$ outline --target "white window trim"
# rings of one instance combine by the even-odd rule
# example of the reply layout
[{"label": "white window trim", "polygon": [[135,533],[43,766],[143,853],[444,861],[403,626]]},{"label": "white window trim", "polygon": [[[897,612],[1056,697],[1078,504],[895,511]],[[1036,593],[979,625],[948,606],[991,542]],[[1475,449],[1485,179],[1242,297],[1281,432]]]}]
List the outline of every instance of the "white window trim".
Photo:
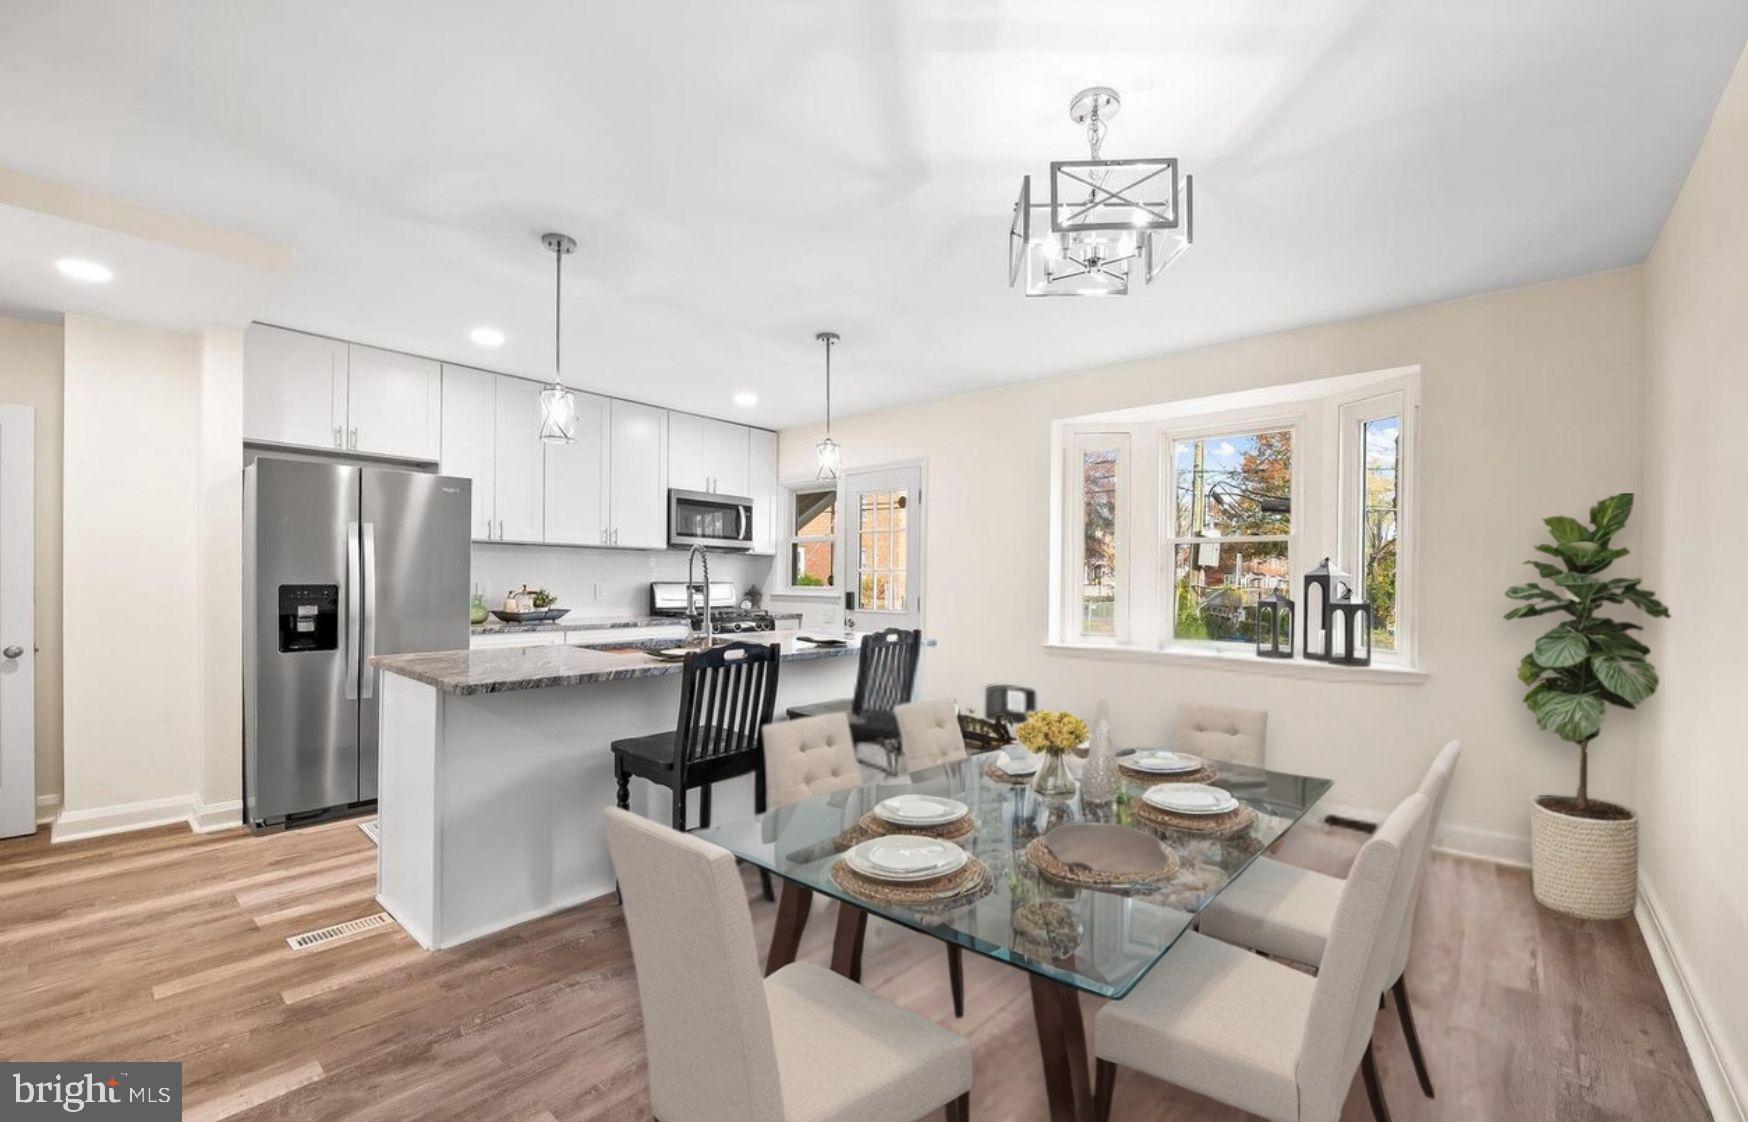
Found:
[{"label": "white window trim", "polygon": [[[784,534],[779,554],[781,595],[787,597],[807,597],[836,600],[841,594],[843,543],[842,539],[843,495],[841,481],[796,479],[781,483]],[[795,533],[796,517],[796,498],[798,493],[828,490],[834,490],[837,502],[833,534],[800,536]],[[830,542],[833,546],[832,584],[826,587],[792,585],[794,548],[799,542]]]},{"label": "white window trim", "polygon": [[1397,643],[1394,651],[1373,650],[1372,662],[1404,666],[1418,666],[1417,591],[1418,562],[1417,501],[1419,472],[1416,457],[1418,429],[1418,382],[1342,403],[1338,409],[1339,443],[1339,558],[1342,569],[1353,574],[1357,583],[1362,578],[1363,530],[1364,445],[1361,436],[1364,423],[1392,415],[1400,418],[1397,491],[1398,515],[1397,607]]},{"label": "white window trim", "polygon": [[[1105,645],[1127,643],[1131,635],[1131,576],[1130,540],[1133,536],[1130,518],[1133,462],[1131,433],[1119,430],[1089,428],[1073,430],[1067,442],[1068,454],[1065,458],[1064,493],[1068,500],[1064,521],[1067,531],[1063,587],[1062,620],[1065,631],[1076,642]],[[1113,635],[1085,635],[1080,631],[1083,617],[1080,600],[1085,569],[1084,500],[1082,469],[1084,452],[1113,447],[1117,449],[1115,534],[1116,578],[1112,616]]]},{"label": "white window trim", "polygon": [[[1215,539],[1177,537],[1176,483],[1174,449],[1180,441],[1254,435],[1265,432],[1289,431],[1292,435],[1290,532],[1284,536],[1288,547],[1288,590],[1296,604],[1305,566],[1300,545],[1302,520],[1305,514],[1301,435],[1307,424],[1304,413],[1258,413],[1246,411],[1220,415],[1191,426],[1167,426],[1160,431],[1161,527],[1159,562],[1159,648],[1168,651],[1197,652],[1227,656],[1241,645],[1210,640],[1180,639],[1175,634],[1176,609],[1175,550],[1179,545]],[[1278,541],[1282,535],[1223,538],[1221,542]]]}]

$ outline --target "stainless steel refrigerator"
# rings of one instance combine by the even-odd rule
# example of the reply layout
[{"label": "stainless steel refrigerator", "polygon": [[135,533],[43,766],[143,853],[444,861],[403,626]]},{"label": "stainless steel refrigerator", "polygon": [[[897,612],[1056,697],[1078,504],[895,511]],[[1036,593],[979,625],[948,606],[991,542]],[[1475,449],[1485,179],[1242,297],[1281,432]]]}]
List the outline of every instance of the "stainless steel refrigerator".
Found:
[{"label": "stainless steel refrigerator", "polygon": [[376,799],[379,735],[377,672],[367,665],[372,654],[468,649],[471,482],[466,479],[373,467],[261,457],[245,469],[244,672],[244,818],[257,831],[354,812]]}]

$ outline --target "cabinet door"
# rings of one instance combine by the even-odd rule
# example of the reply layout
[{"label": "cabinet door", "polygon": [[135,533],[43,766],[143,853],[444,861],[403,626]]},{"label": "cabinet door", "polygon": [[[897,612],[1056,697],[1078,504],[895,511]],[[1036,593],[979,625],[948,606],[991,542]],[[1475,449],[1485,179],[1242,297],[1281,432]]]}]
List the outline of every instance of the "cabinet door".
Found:
[{"label": "cabinet door", "polygon": [[544,538],[548,543],[592,545],[607,544],[608,401],[604,397],[576,392],[577,440],[569,445],[545,444],[544,515]]},{"label": "cabinet door", "polygon": [[701,492],[709,490],[710,462],[711,450],[708,443],[707,426],[713,423],[704,418],[682,412],[671,412],[668,416],[668,484],[671,488]]},{"label": "cabinet door", "polygon": [[442,410],[440,470],[445,475],[464,477],[473,481],[470,534],[476,540],[492,540],[495,536],[495,482],[496,426],[495,420],[497,375],[464,367],[445,365],[442,371]]},{"label": "cabinet door", "polygon": [[776,514],[778,493],[777,453],[777,438],[775,433],[760,429],[749,429],[748,433],[749,445],[749,494],[752,500],[752,552],[767,554],[774,553],[776,541]]},{"label": "cabinet door", "polygon": [[251,324],[245,332],[244,440],[333,450],[342,447],[346,413],[347,343],[260,324]]},{"label": "cabinet door", "polygon": [[543,493],[545,444],[539,439],[541,417],[539,401],[541,383],[501,375],[496,379],[495,406],[495,459],[494,504],[500,540],[531,542],[543,541],[544,505]]},{"label": "cabinet door", "polygon": [[609,525],[613,543],[623,547],[664,549],[667,544],[667,459],[669,414],[665,410],[614,399],[610,404],[609,493]]},{"label": "cabinet door", "polygon": [[430,360],[353,344],[349,349],[348,409],[348,447],[354,450],[423,461],[435,461],[439,458],[441,421],[441,365]]},{"label": "cabinet door", "polygon": [[722,421],[706,421],[706,443],[709,459],[710,490],[726,495],[745,496],[750,495],[749,460],[749,430],[744,426]]}]

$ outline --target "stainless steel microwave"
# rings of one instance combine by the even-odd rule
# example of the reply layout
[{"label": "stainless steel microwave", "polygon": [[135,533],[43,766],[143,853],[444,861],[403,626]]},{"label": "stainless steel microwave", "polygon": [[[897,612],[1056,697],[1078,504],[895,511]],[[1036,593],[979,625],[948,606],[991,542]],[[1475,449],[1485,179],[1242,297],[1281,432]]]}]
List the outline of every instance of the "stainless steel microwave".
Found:
[{"label": "stainless steel microwave", "polygon": [[725,550],[750,550],[752,545],[752,500],[746,497],[704,492],[670,489],[668,504],[669,546],[677,548],[687,548],[696,545]]}]

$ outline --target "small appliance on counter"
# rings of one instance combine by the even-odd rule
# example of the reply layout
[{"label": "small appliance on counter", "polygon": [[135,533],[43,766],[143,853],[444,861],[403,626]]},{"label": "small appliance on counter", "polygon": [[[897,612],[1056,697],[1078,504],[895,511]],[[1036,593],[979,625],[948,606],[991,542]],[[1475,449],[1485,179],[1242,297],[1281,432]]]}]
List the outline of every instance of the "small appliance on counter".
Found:
[{"label": "small appliance on counter", "polygon": [[[710,613],[714,629],[718,634],[726,634],[776,630],[775,620],[769,612],[738,607],[732,583],[711,581],[709,588]],[[685,618],[695,632],[702,628],[704,605],[704,587],[703,582],[660,581],[651,583],[651,616]]]}]

